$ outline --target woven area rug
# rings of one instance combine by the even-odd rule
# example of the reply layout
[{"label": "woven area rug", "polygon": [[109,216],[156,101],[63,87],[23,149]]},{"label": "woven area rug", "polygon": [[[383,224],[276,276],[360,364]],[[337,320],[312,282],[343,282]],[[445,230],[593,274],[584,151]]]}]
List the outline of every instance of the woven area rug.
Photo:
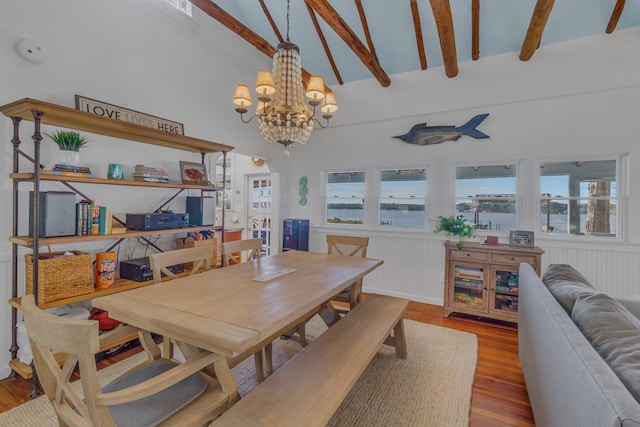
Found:
[{"label": "woven area rug", "polygon": [[[475,335],[450,329],[407,320],[405,324],[408,348],[408,359],[396,359],[393,348],[385,346],[376,356],[335,414],[328,425],[333,427],[340,426],[412,426],[455,427],[468,426],[472,388],[477,360],[477,339]],[[57,426],[56,416],[46,397],[41,396],[0,415],[0,426],[29,426],[38,427]],[[233,368],[241,395],[248,393],[256,384],[253,358],[249,358],[241,364]],[[280,367],[301,348],[296,339],[277,341],[274,345],[274,369]],[[101,383],[107,383],[124,371],[141,362],[145,355],[139,354],[99,371]],[[307,334],[310,341],[327,329],[317,315],[307,325]]]}]

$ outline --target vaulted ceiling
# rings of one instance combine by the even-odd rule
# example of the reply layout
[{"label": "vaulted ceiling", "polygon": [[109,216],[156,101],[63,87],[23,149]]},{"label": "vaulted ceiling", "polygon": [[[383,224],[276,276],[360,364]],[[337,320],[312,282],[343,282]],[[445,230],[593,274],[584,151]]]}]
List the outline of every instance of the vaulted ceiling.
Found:
[{"label": "vaulted ceiling", "polygon": [[[610,0],[328,0],[292,0],[290,6],[289,39],[300,47],[305,75],[320,74],[330,86],[374,77],[384,87],[391,85],[394,74],[438,67],[451,79],[459,74],[458,63],[510,52],[523,61],[531,60],[537,50],[547,45],[598,34],[610,33],[618,29],[640,25],[640,1]],[[287,2],[283,0],[189,0],[211,18],[211,25],[223,25],[256,47],[259,52],[271,57],[278,43],[287,36]]]}]

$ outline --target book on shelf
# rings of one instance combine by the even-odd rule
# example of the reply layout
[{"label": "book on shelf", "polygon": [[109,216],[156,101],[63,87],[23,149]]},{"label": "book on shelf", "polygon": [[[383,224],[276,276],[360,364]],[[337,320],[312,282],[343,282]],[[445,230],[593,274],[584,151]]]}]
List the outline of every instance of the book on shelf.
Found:
[{"label": "book on shelf", "polygon": [[134,181],[142,182],[146,182],[165,183],[169,183],[169,179],[167,178],[162,178],[142,177],[135,177],[134,175]]},{"label": "book on shelf", "polygon": [[99,225],[98,234],[102,235],[107,234],[111,234],[112,226],[112,211],[110,208],[103,206],[99,206]]},{"label": "book on shelf", "polygon": [[90,228],[88,226],[89,222],[88,221],[89,216],[90,204],[88,200],[82,200],[76,204],[76,235],[84,236],[85,235],[89,235]]},{"label": "book on shelf", "polygon": [[483,280],[467,279],[455,277],[454,284],[458,286],[462,286],[474,288],[478,288],[478,289],[483,287]]},{"label": "book on shelf", "polygon": [[59,164],[55,164],[53,170],[77,172],[91,173],[91,171],[89,167],[85,166],[78,166]]},{"label": "book on shelf", "polygon": [[131,176],[136,177],[141,178],[139,177],[146,178],[153,178],[164,179],[168,179],[168,175],[167,174],[147,173],[135,173]]},{"label": "book on shelf", "polygon": [[113,225],[111,229],[111,233],[109,234],[123,234],[127,232],[127,228],[121,225]]},{"label": "book on shelf", "polygon": [[163,169],[145,169],[143,170],[134,170],[134,174],[158,174],[165,175],[168,173]]},{"label": "book on shelf", "polygon": [[461,266],[455,266],[455,275],[459,277],[481,280],[483,279],[483,270],[480,268]]},{"label": "book on shelf", "polygon": [[165,169],[160,167],[152,166],[147,166],[139,164],[135,166],[134,171],[137,172],[149,172],[162,173],[166,173]]},{"label": "book on shelf", "polygon": [[100,208],[98,202],[91,200],[82,200],[76,204],[76,235],[88,235],[99,234]]},{"label": "book on shelf", "polygon": [[79,177],[92,177],[92,173],[90,172],[78,172],[63,170],[58,170],[54,169],[52,170],[43,170],[42,173],[44,174],[48,174],[60,176]]},{"label": "book on shelf", "polygon": [[100,234],[99,231],[100,208],[100,207],[97,201],[92,201],[91,208],[91,233],[89,234],[96,235]]}]

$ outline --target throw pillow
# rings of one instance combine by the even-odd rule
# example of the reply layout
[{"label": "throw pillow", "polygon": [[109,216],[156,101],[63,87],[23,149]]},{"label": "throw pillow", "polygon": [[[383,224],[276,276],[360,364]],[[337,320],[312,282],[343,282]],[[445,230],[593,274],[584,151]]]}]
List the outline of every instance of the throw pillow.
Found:
[{"label": "throw pillow", "polygon": [[596,291],[586,278],[571,266],[566,264],[551,264],[545,271],[542,277],[543,282],[555,298],[570,316],[573,309],[576,299],[582,296],[588,296],[594,294]]},{"label": "throw pillow", "polygon": [[572,319],[598,353],[620,379],[636,400],[640,402],[640,320],[634,316],[616,300],[605,294],[596,293],[592,295],[578,298],[572,312]]},{"label": "throw pillow", "polygon": [[542,277],[542,280],[547,286],[558,282],[574,282],[583,284],[593,288],[591,284],[583,275],[570,265],[566,264],[550,264],[545,271]]}]

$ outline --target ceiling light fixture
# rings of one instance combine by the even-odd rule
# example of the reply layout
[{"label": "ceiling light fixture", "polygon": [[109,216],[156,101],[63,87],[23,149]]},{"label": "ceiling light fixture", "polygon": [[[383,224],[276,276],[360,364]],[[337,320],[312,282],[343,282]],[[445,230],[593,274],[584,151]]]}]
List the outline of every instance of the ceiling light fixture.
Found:
[{"label": "ceiling light fixture", "polygon": [[[260,69],[256,81],[256,91],[258,95],[258,102],[255,114],[248,119],[243,118],[252,102],[249,87],[244,84],[238,85],[235,90],[233,101],[243,123],[248,123],[257,115],[260,132],[268,142],[283,144],[285,157],[289,155],[288,146],[306,143],[314,127],[314,122],[324,129],[338,107],[331,89],[325,88],[322,76],[311,76],[307,84],[306,93],[307,103],[304,102],[300,54],[299,47],[289,41],[289,23],[290,11],[289,0],[287,0],[287,24],[286,41],[278,44],[273,60],[272,72]],[[321,123],[315,116],[316,106],[320,106],[325,124]]]}]

